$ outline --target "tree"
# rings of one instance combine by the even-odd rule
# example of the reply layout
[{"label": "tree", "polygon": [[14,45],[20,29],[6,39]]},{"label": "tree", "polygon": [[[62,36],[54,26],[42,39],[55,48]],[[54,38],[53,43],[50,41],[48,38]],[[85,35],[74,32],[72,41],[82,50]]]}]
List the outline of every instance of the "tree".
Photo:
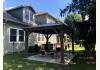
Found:
[{"label": "tree", "polygon": [[63,9],[60,9],[61,11],[60,15],[63,16],[64,16],[63,13],[64,15],[67,11],[67,13],[77,12],[81,14],[84,21],[85,17],[85,15],[89,14],[87,15],[91,16],[89,15],[95,15],[96,13],[95,14],[96,10],[96,0],[72,0],[72,3],[67,6],[62,10]]},{"label": "tree", "polygon": [[82,21],[82,18],[80,14],[72,13],[74,14],[71,14],[67,15],[67,16],[64,21],[67,25],[68,23],[68,26],[72,28],[74,31],[75,29],[75,22],[79,22]]},{"label": "tree", "polygon": [[76,13],[71,13],[73,14],[68,14],[65,18],[64,22],[72,29],[73,29],[75,35],[74,36],[75,40],[77,40],[78,36],[79,32],[78,34],[78,30],[76,30],[75,23],[76,22],[81,22],[82,20],[82,16],[81,15]]},{"label": "tree", "polygon": [[93,55],[94,53],[94,49],[96,42],[96,0],[72,0],[72,3],[67,6],[62,10],[63,9],[60,9],[61,11],[60,15],[63,16],[64,16],[65,13],[69,13],[76,12],[81,14],[82,15],[82,19],[83,23],[85,20],[85,16],[88,15],[89,16],[89,20],[88,20],[87,24],[78,24],[76,25],[80,27],[77,29],[80,29],[80,39],[84,40],[84,45],[87,50],[90,50],[91,46],[93,50]]}]

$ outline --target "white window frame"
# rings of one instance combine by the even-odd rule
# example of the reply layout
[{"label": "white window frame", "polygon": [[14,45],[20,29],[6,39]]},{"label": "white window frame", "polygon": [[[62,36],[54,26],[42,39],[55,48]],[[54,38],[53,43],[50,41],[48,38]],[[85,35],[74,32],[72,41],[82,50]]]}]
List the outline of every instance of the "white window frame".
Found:
[{"label": "white window frame", "polygon": [[[25,8],[23,8],[23,22],[31,23],[30,22],[30,10],[29,10]],[[25,19],[26,12],[25,14],[26,9],[27,10],[29,13],[28,12],[29,18],[29,20]]]},{"label": "white window frame", "polygon": [[[8,43],[14,43],[12,42],[10,40],[10,29],[16,29],[17,31],[16,42],[13,42],[16,43],[25,43],[25,31],[22,29],[11,27],[9,27],[9,42]],[[23,30],[24,32],[24,41],[19,41],[19,30]]]},{"label": "white window frame", "polygon": [[[9,28],[9,43],[13,43],[13,42],[10,41],[10,29],[16,29],[16,31],[17,31],[17,29],[13,27],[11,27]],[[16,38],[16,42],[14,42],[14,43],[17,43],[17,38]],[[16,37],[18,37],[16,36]],[[17,32],[18,33],[18,32]]]},{"label": "white window frame", "polygon": [[[23,8],[23,22],[32,23],[34,22],[32,20],[31,22],[31,18],[30,20],[31,16],[30,18],[31,14],[29,14],[33,12],[32,11],[26,8]],[[26,12],[25,14],[26,9],[28,11],[29,19],[29,20],[25,19]],[[32,18],[34,21],[33,17],[33,15]]]},{"label": "white window frame", "polygon": [[25,8],[23,8],[23,22],[25,22]]},{"label": "white window frame", "polygon": [[[42,34],[40,34],[40,41],[39,40],[39,32],[37,36],[37,40],[38,42],[44,42],[45,40],[44,35]],[[41,39],[44,38],[43,40]]]},{"label": "white window frame", "polygon": [[[25,42],[25,31],[22,29],[18,29],[18,42],[23,43]],[[19,30],[23,30],[24,32],[24,41],[19,41]]]},{"label": "white window frame", "polygon": [[33,22],[32,20],[31,22],[31,15],[32,11],[30,11],[30,23],[32,23],[33,24],[35,20],[34,17],[34,15],[32,15]]}]

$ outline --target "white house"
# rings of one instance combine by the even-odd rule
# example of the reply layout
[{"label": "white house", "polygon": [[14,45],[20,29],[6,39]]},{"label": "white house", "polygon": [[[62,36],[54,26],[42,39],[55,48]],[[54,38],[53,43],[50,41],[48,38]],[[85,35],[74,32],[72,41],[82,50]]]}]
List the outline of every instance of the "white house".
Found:
[{"label": "white house", "polygon": [[[6,10],[4,10],[3,15],[3,22],[4,20],[3,24],[4,28],[2,29],[4,29],[3,34],[4,38],[3,36],[4,42],[4,53],[17,52],[23,51],[25,48],[24,42],[25,40],[25,36],[24,32],[23,27],[28,27],[40,25],[44,24],[60,22],[61,21],[59,21],[54,17],[48,13],[44,12],[46,13],[36,13],[34,9],[30,6],[20,6]],[[33,33],[31,35],[30,33],[29,40],[29,46],[34,46],[34,44],[36,44],[40,45],[45,44],[46,40],[44,36],[45,35]],[[57,35],[53,35],[49,40],[49,42],[53,43],[51,44],[55,44],[57,43],[56,36]]]}]

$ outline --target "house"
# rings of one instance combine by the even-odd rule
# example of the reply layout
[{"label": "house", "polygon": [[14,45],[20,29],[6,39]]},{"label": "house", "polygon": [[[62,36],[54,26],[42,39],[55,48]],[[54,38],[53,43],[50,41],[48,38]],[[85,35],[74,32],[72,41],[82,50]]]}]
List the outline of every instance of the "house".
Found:
[{"label": "house", "polygon": [[[34,9],[30,6],[20,6],[6,10],[3,11],[3,29],[4,29],[3,33],[4,39],[3,37],[4,41],[3,39],[4,43],[4,54],[6,53],[15,52],[19,52],[24,50],[25,48],[25,33],[23,29],[23,27],[30,27],[40,25],[54,23],[58,22],[58,20],[54,17],[48,13],[44,12],[45,13],[36,13]],[[46,43],[46,40],[44,35],[43,34],[31,33],[29,37],[29,42],[28,40],[29,46],[34,46],[34,44],[36,44],[41,45]],[[56,44],[57,42],[56,38],[57,39],[56,35],[52,35],[52,36],[49,40],[49,42],[53,43],[51,44]]]},{"label": "house", "polygon": [[[37,25],[42,25],[46,24],[57,23],[58,20],[50,14],[46,12],[39,12],[34,15],[35,17],[35,21]],[[37,40],[38,45],[45,44],[46,42],[45,36],[42,34],[38,34],[37,37],[38,35]],[[56,44],[57,42],[57,36],[56,35],[52,35],[49,40],[50,43],[52,44]]]},{"label": "house", "polygon": [[[17,52],[24,50],[24,38],[25,40],[24,35],[23,27],[30,27],[34,25],[36,25],[34,20],[33,17],[34,13],[35,15],[35,10],[30,6],[18,6],[18,7],[7,10],[4,10],[3,15],[3,24],[4,28],[2,29],[4,29],[3,33],[4,39],[4,53],[12,52],[16,52],[19,51]],[[33,40],[36,40],[34,39],[35,37],[31,35],[30,37],[32,37],[30,39],[33,39],[31,41],[29,40],[29,44],[31,45],[30,41],[31,42]],[[33,42],[34,44],[34,41]]]}]

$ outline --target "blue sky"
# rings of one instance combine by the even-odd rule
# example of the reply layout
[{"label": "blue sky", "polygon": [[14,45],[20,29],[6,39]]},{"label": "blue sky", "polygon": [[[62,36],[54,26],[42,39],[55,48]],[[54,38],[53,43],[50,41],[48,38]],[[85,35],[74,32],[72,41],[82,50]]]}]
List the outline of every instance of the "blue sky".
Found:
[{"label": "blue sky", "polygon": [[67,3],[71,3],[71,0],[5,0],[4,5],[4,9],[11,8],[9,7],[14,7],[22,5],[31,5],[36,11],[37,12],[47,12],[54,16],[54,17],[62,19],[64,19],[60,17],[60,10],[58,9],[62,9],[67,5],[69,4]]}]

